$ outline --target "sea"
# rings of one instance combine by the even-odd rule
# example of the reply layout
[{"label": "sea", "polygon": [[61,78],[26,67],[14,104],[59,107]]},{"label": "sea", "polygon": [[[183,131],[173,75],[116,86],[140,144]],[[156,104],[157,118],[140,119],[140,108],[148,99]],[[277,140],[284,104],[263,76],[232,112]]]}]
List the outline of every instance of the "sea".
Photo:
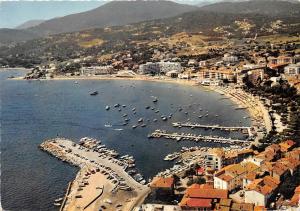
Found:
[{"label": "sea", "polygon": [[[200,146],[224,147],[227,145],[221,144],[185,141],[178,142],[164,139],[148,139],[147,135],[157,129],[167,130],[169,132],[182,132],[206,135],[212,134],[227,137],[243,138],[243,134],[214,130],[176,128],[172,127],[172,122],[192,122],[206,124],[218,124],[224,126],[250,126],[249,114],[244,110],[236,110],[237,104],[217,93],[197,86],[180,85],[175,83],[167,83],[144,81],[120,80],[61,80],[9,80],[11,76],[18,77],[24,75],[27,71],[10,69],[11,70],[0,70],[0,93],[1,152],[1,204],[4,210],[43,210],[59,210],[52,205],[56,198],[63,196],[68,184],[76,175],[78,168],[62,162],[37,148],[45,140],[57,137],[65,137],[78,142],[81,137],[91,137],[101,140],[107,147],[115,150],[122,155],[132,155],[136,160],[136,166],[145,178],[151,178],[159,172],[174,165],[172,162],[162,160],[167,154],[178,151],[183,147]],[[143,118],[146,127],[131,128],[137,123],[139,118]],[[161,120],[162,115],[173,116],[166,121]],[[123,126],[125,117],[130,119],[128,125]],[[89,94],[97,90],[99,95],[93,96]],[[114,107],[115,104],[120,104],[121,111]],[[152,102],[154,98],[158,99],[157,103]],[[136,115],[131,109],[136,108]],[[110,106],[109,111],[104,108]],[[157,123],[152,121],[158,119]],[[159,109],[159,113],[154,112]]]}]

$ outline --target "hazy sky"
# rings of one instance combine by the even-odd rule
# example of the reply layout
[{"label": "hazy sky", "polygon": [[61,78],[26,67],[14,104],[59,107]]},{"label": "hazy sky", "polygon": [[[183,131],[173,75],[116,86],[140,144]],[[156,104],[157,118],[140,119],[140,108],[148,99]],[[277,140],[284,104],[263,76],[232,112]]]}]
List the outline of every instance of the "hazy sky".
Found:
[{"label": "hazy sky", "polygon": [[[6,1],[0,0],[0,28],[14,28],[19,25],[29,20],[40,19],[50,19],[56,17],[64,16],[69,14],[81,12],[89,10],[100,6],[110,0],[108,0],[76,1],[78,0],[72,1],[73,0],[53,1],[54,0],[46,1],[26,1],[22,0],[18,1]],[[210,0],[175,0],[181,3],[195,4],[202,1],[212,1]]]},{"label": "hazy sky", "polygon": [[106,2],[100,1],[85,1],[87,2],[81,1],[0,1],[0,28],[13,28],[29,20],[36,19],[50,19],[55,17],[64,16],[69,14],[76,13],[89,10],[97,7],[101,5]]}]

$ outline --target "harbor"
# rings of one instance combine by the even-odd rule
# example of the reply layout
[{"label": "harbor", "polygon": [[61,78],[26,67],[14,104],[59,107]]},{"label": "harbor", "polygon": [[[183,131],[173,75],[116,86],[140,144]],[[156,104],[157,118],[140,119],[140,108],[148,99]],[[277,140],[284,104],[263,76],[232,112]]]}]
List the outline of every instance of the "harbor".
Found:
[{"label": "harbor", "polygon": [[[85,137],[80,140],[78,144],[70,140],[62,138],[58,138],[45,141],[40,146],[41,149],[58,158],[63,161],[79,167],[81,167],[76,177],[69,187],[62,204],[60,210],[65,211],[72,210],[95,210],[96,207],[104,207],[108,210],[131,210],[141,199],[147,195],[149,188],[145,184],[146,182],[141,175],[135,171],[136,174],[132,173],[134,170],[130,169],[134,161],[132,157],[128,155],[124,155],[117,159],[118,155],[115,151],[106,148],[96,139]],[[55,204],[58,205],[57,201]]]},{"label": "harbor", "polygon": [[229,144],[243,146],[248,146],[250,143],[250,141],[237,139],[227,138],[216,136],[205,136],[187,133],[176,133],[178,132],[170,133],[166,132],[168,131],[160,130],[155,130],[154,132],[148,135],[148,138],[152,139],[153,138],[160,138],[171,139],[177,141],[185,140],[197,142],[201,141],[206,142],[212,142],[216,143]]},{"label": "harbor", "polygon": [[249,134],[248,135],[250,138],[252,135],[252,131],[251,133],[252,128],[243,126],[245,127],[239,126],[241,127],[235,126],[229,126],[211,125],[206,125],[194,123],[186,122],[176,122],[172,123],[173,127],[177,127],[179,128],[184,127],[188,127],[192,129],[196,128],[211,129],[213,130],[216,129],[228,131],[241,131],[245,134]]}]

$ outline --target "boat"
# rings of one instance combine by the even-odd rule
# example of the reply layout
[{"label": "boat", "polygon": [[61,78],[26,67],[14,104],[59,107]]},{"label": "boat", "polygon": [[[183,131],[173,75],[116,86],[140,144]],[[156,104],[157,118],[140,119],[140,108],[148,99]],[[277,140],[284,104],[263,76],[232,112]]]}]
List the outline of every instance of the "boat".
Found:
[{"label": "boat", "polygon": [[61,206],[61,203],[52,203],[56,206]]},{"label": "boat", "polygon": [[114,106],[115,108],[120,107],[120,104],[115,104]]},{"label": "boat", "polygon": [[55,202],[59,202],[63,200],[63,197],[61,197],[59,198],[54,200]]},{"label": "boat", "polygon": [[146,106],[145,109],[149,109],[150,107],[151,106]]},{"label": "boat", "polygon": [[95,92],[91,92],[90,95],[93,96],[98,95],[98,91],[93,91]]},{"label": "boat", "polygon": [[138,125],[133,125],[132,127],[134,130],[137,126]]},{"label": "boat", "polygon": [[126,118],[125,120],[126,122],[130,121],[130,118]]},{"label": "boat", "polygon": [[157,102],[158,100],[158,98],[156,97],[154,97],[153,102]]},{"label": "boat", "polygon": [[162,120],[165,121],[167,120],[167,117],[163,116],[165,117],[162,117]]},{"label": "boat", "polygon": [[73,82],[76,84],[78,84],[78,81]]},{"label": "boat", "polygon": [[157,119],[153,119],[153,122],[157,122],[158,120]]},{"label": "boat", "polygon": [[111,107],[107,105],[105,108],[107,110],[111,109],[109,108]]},{"label": "boat", "polygon": [[112,127],[112,125],[110,124],[106,124],[103,126],[108,127]]},{"label": "boat", "polygon": [[117,128],[113,130],[118,131],[123,131],[123,129],[119,128],[121,129]]},{"label": "boat", "polygon": [[139,118],[141,119],[138,119],[138,122],[143,122],[143,118]]},{"label": "boat", "polygon": [[146,127],[147,125],[146,124],[142,124],[141,127]]},{"label": "boat", "polygon": [[136,109],[135,106],[132,110],[133,111],[137,110]]},{"label": "boat", "polygon": [[123,114],[123,117],[127,117],[127,114]]}]

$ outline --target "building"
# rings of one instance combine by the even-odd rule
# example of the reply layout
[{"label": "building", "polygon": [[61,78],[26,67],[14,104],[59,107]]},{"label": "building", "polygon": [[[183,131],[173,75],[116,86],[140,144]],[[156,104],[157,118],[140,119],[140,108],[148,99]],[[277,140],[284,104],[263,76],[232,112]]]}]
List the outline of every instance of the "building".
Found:
[{"label": "building", "polygon": [[284,71],[285,75],[292,76],[298,76],[300,73],[300,62],[296,63],[298,64],[290,64],[284,68]]},{"label": "building", "polygon": [[259,170],[259,166],[258,166],[251,162],[241,162],[243,163],[229,165],[223,168],[219,171],[214,174],[214,188],[221,189],[225,189],[229,191],[244,187],[243,186],[243,179],[245,175],[251,172],[255,172]]},{"label": "building", "polygon": [[252,211],[254,210],[254,205],[250,203],[236,203],[231,199],[221,199],[219,203],[216,206],[214,210],[219,211]]},{"label": "building", "polygon": [[219,202],[222,199],[227,199],[228,197],[228,192],[227,190],[215,189],[211,186],[206,184],[202,185],[194,184],[187,188],[185,193],[179,205],[182,209],[183,210],[211,210],[214,208],[215,204]]},{"label": "building", "polygon": [[257,206],[263,206],[267,207],[269,205],[270,201],[275,194],[278,186],[280,183],[280,181],[270,176],[265,176],[265,177],[258,179],[254,180],[251,184],[246,187],[245,194],[245,202],[248,203],[252,203]]},{"label": "building", "polygon": [[206,168],[210,168],[214,170],[220,170],[222,167],[222,162],[225,155],[224,150],[221,148],[214,148],[209,150],[205,156],[205,166]]},{"label": "building", "polygon": [[161,197],[159,196],[172,195],[174,192],[174,178],[172,177],[165,177],[167,178],[161,177],[154,177],[152,182],[150,183],[150,187],[152,192],[155,192],[156,196]]},{"label": "building", "polygon": [[234,81],[236,77],[235,72],[231,69],[233,68],[227,67],[213,67],[209,69],[204,69],[200,70],[200,76],[199,74],[200,79],[205,80],[207,79],[212,80],[229,80],[227,81],[232,82]]},{"label": "building", "polygon": [[238,57],[227,53],[225,55],[224,53],[223,60],[224,62],[233,63],[238,62],[239,58],[238,60]]},{"label": "building", "polygon": [[182,211],[181,207],[177,205],[158,204],[143,204],[142,206],[137,209],[133,209],[136,211],[138,210],[139,211]]},{"label": "building", "polygon": [[139,68],[138,73],[143,74],[161,74],[165,75],[168,72],[173,71],[177,71],[175,72],[180,73],[182,72],[182,68],[180,63],[178,62],[155,62],[157,63],[150,62],[145,63],[147,64],[143,64],[139,66]]},{"label": "building", "polygon": [[269,63],[268,61],[268,67],[272,69],[278,69],[282,67],[284,67],[290,64],[294,64],[300,62],[300,58],[299,56],[295,57],[289,56],[280,56],[278,57],[269,57],[268,59]]},{"label": "building", "polygon": [[81,75],[93,76],[94,75],[103,75],[110,74],[114,73],[114,69],[113,66],[109,65],[105,66],[99,66],[83,67],[81,69]]},{"label": "building", "polygon": [[242,161],[252,155],[253,155],[253,150],[249,149],[241,150],[242,151],[233,150],[225,151],[221,148],[215,148],[208,150],[208,151],[205,157],[205,166],[206,168],[210,168],[214,170],[219,170],[224,166],[241,162]]}]

